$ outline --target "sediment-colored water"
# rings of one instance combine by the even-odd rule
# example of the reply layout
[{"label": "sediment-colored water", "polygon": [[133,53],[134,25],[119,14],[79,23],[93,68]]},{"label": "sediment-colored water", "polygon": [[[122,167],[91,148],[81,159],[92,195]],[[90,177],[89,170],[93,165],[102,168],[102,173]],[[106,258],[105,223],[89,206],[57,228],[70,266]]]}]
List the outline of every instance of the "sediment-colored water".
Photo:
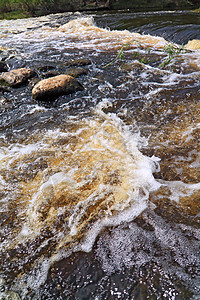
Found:
[{"label": "sediment-colored water", "polygon": [[[35,102],[31,96],[31,81],[27,85],[4,92],[0,97],[0,233],[0,299],[199,299],[200,295],[200,243],[199,222],[200,194],[200,152],[199,135],[200,130],[199,99],[200,54],[198,47],[200,38],[196,31],[197,15],[193,15],[194,23],[189,12],[174,13],[180,23],[173,26],[174,34],[165,30],[166,23],[161,21],[166,15],[173,24],[175,15],[166,12],[147,14],[119,13],[90,15],[72,14],[60,14],[31,19],[0,21],[1,50],[0,57],[6,61],[10,69],[26,66],[35,70],[40,78],[47,76],[40,69],[53,69],[59,73],[67,73],[68,61],[77,58],[89,58],[92,64],[87,66],[88,74],[77,78],[86,88],[72,95],[61,96],[53,102]],[[173,36],[177,38],[181,25],[181,37],[189,25],[190,29],[187,40],[184,36],[185,47],[173,43]],[[152,26],[156,14],[160,36],[154,36],[157,28]],[[147,25],[136,26],[145,17]],[[141,28],[151,30],[144,34],[137,28]],[[151,29],[149,25],[148,17],[152,22]]]}]

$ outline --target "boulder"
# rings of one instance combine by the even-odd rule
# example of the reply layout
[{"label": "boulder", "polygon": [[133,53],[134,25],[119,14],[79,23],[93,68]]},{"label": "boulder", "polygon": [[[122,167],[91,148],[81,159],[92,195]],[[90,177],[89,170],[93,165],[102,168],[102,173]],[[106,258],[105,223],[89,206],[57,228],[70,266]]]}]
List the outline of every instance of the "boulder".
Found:
[{"label": "boulder", "polygon": [[71,76],[62,74],[60,75],[42,80],[35,85],[32,91],[32,97],[36,100],[52,100],[58,97],[58,96],[70,94],[80,90],[84,89],[80,82]]},{"label": "boulder", "polygon": [[17,87],[22,85],[26,83],[28,79],[34,76],[35,74],[35,72],[33,70],[25,68],[18,68],[20,69],[15,69],[11,71],[7,72],[4,73],[0,75],[0,83],[6,86]]}]

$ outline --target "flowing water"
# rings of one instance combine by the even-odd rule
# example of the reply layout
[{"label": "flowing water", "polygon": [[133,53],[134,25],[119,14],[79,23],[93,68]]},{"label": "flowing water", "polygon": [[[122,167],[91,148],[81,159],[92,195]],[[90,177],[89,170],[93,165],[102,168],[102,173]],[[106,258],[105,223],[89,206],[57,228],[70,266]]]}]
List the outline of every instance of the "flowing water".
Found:
[{"label": "flowing water", "polygon": [[[1,59],[6,61],[10,69],[26,66],[35,70],[40,78],[47,76],[41,70],[53,70],[60,74],[67,72],[69,59],[89,58],[92,62],[85,67],[89,72],[77,79],[84,85],[84,90],[71,95],[61,96],[53,102],[36,102],[31,98],[32,81],[27,85],[4,92],[0,97],[0,256],[0,299],[110,299],[200,299],[200,167],[199,141],[200,127],[200,82],[200,52],[196,50],[185,50],[178,45],[187,44],[189,40],[196,39],[193,44],[188,45],[188,49],[197,48],[200,37],[200,15],[187,12],[134,13],[128,12],[102,12],[98,14],[67,13],[22,20],[0,21],[0,35]],[[123,59],[116,60],[117,53],[125,55]]]}]

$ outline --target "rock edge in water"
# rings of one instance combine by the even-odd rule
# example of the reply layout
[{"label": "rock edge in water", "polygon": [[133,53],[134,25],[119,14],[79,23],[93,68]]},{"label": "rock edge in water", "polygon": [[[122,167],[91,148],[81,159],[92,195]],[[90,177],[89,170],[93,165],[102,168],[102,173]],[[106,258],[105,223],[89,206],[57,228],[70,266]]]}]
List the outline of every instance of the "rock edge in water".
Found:
[{"label": "rock edge in water", "polygon": [[194,40],[189,40],[187,44],[185,45],[185,49],[190,50],[200,50],[200,40],[198,39],[192,39]]},{"label": "rock edge in water", "polygon": [[0,73],[3,72],[7,72],[8,71],[8,67],[6,63],[7,62],[1,61],[0,62]]},{"label": "rock edge in water", "polygon": [[34,76],[36,72],[30,69],[24,68],[18,68],[20,69],[15,69],[8,72],[1,74],[0,79],[0,83],[3,85],[13,87],[17,87],[22,85],[26,83],[28,79]]},{"label": "rock edge in water", "polygon": [[84,88],[81,84],[81,83],[71,76],[69,75],[62,74],[57,76],[45,79],[38,82],[34,87],[32,91],[32,95],[33,99],[38,100],[50,100],[62,95],[72,94],[73,93],[77,91],[83,90]]}]

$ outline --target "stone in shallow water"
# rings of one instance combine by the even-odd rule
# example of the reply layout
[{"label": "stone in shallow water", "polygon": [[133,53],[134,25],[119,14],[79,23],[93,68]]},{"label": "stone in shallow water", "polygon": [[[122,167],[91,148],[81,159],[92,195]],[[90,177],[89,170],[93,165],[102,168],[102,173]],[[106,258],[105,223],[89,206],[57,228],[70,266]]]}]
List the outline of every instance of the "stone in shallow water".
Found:
[{"label": "stone in shallow water", "polygon": [[35,85],[32,91],[32,97],[37,100],[46,100],[53,99],[61,95],[64,95],[73,93],[77,91],[82,90],[84,89],[80,82],[71,76],[62,74],[57,76],[42,80]]},{"label": "stone in shallow water", "polygon": [[18,68],[20,69],[15,69],[11,71],[3,73],[0,77],[0,83],[3,83],[1,84],[13,87],[17,87],[22,85],[26,83],[28,79],[34,76],[35,74],[35,72],[33,70],[25,68]]}]

